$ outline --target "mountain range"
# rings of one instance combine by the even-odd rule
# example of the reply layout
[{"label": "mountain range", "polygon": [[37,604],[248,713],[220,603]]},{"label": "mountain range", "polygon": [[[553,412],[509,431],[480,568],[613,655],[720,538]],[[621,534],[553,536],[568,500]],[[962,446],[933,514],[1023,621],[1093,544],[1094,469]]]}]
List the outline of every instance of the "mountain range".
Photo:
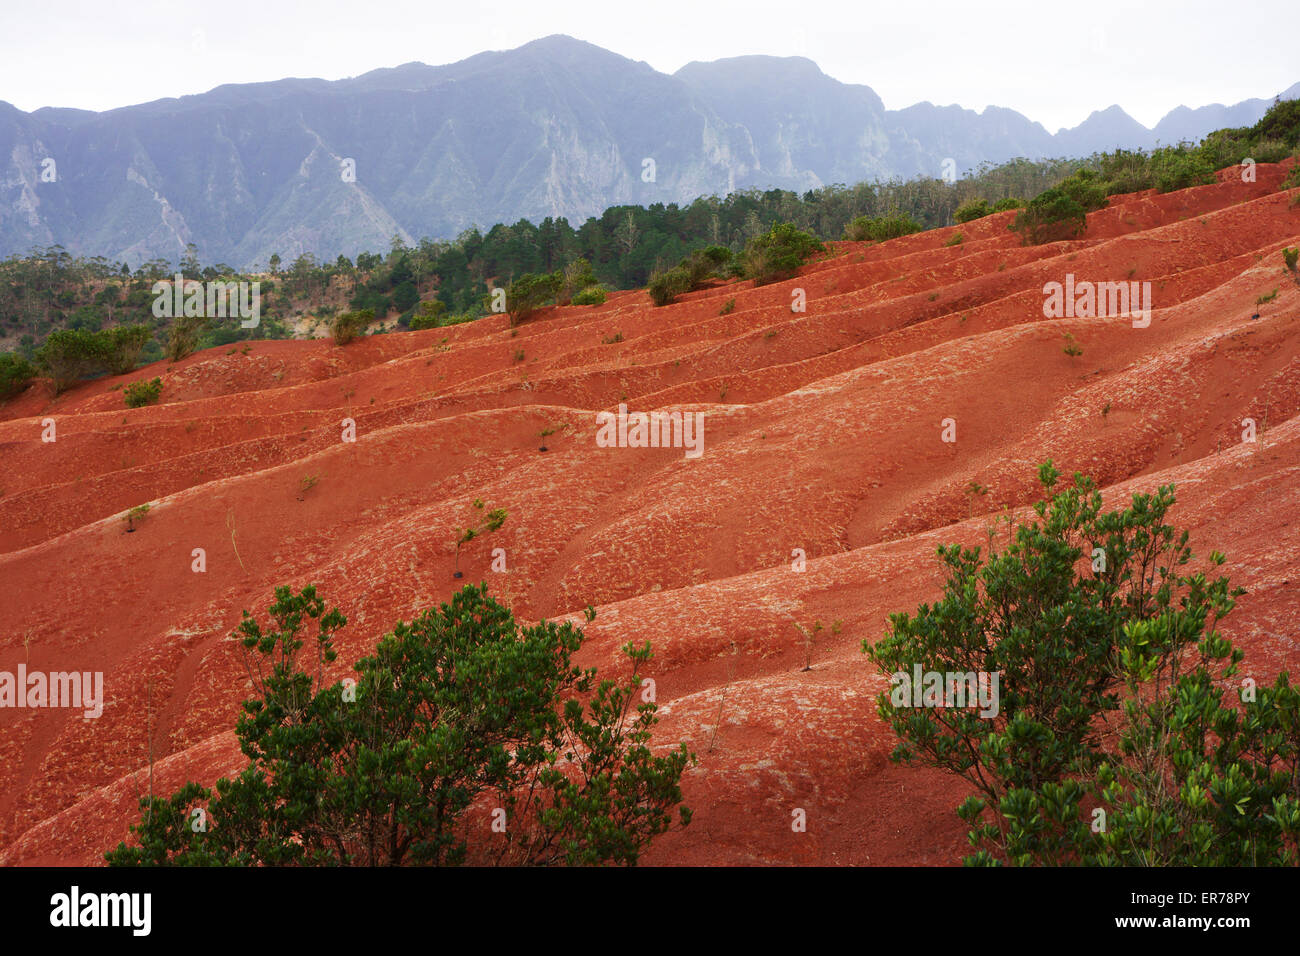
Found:
[{"label": "mountain range", "polygon": [[[193,242],[202,260],[252,269],[277,252],[286,262],[305,251],[323,259],[387,249],[393,236],[450,238],[471,226],[563,215],[576,224],[612,205],[678,202],[750,187],[805,190],[834,183],[942,174],[946,159],[957,174],[1016,157],[1081,156],[1113,147],[1146,148],[1257,121],[1273,99],[1173,110],[1149,130],[1114,105],[1054,134],[1015,111],[991,106],[980,112],[925,102],[893,111],[866,85],[840,83],[804,57],[746,56],[688,64],[671,75],[573,38],[557,34],[505,52],[486,52],[442,67],[411,63],[342,80],[296,79],[218,87],[206,93],[97,112],[49,107],[26,113],[0,100],[0,256],[58,243],[71,252],[135,264],[158,257],[176,261]],[[1279,95],[1300,98],[1300,82]]]}]

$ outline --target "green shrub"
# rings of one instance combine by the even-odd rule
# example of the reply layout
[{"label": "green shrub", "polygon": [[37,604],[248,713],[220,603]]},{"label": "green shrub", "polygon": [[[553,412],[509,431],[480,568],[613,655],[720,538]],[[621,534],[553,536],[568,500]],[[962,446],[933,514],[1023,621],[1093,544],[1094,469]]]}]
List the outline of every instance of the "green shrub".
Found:
[{"label": "green shrub", "polygon": [[1086,213],[1105,208],[1108,204],[1107,182],[1097,171],[1090,169],[1079,169],[1060,183],[1057,188],[1061,194],[1076,202]]},{"label": "green shrub", "polygon": [[576,306],[597,305],[603,304],[607,297],[606,291],[601,285],[591,285],[574,295],[571,300],[571,304]]},{"label": "green shrub", "polygon": [[715,245],[692,251],[680,264],[690,273],[692,289],[697,288],[707,279],[727,269],[733,258],[731,250],[722,246]]},{"label": "green shrub", "polygon": [[1159,192],[1165,193],[1198,185],[1205,185],[1215,182],[1215,168],[1204,157],[1192,152],[1184,152],[1172,147],[1154,151],[1153,160],[1155,186]]},{"label": "green shrub", "polygon": [[0,401],[8,399],[24,391],[36,375],[37,369],[25,359],[19,355],[9,352],[0,353]]},{"label": "green shrub", "polygon": [[590,262],[585,258],[578,258],[569,264],[562,272],[558,300],[558,304],[588,304],[574,301],[576,295],[588,288],[595,285],[598,281]]},{"label": "green shrub", "polygon": [[1280,142],[1293,149],[1300,144],[1300,98],[1275,102],[1251,130],[1255,141],[1275,141]]},{"label": "green shrub", "polygon": [[157,403],[162,387],[161,379],[156,377],[151,380],[142,380],[129,384],[124,391],[125,405],[130,408],[134,408]]},{"label": "green shrub", "polygon": [[[949,546],[938,549],[948,575],[940,600],[890,617],[890,633],[864,650],[896,686],[878,697],[878,711],[899,739],[893,759],[930,765],[963,778],[974,790],[957,812],[971,828],[969,864],[1194,866],[1297,865],[1300,807],[1294,783],[1300,770],[1300,698],[1284,671],[1270,688],[1240,681],[1241,653],[1218,630],[1242,591],[1214,572],[1225,558],[1212,552],[1206,569],[1184,569],[1193,559],[1188,534],[1164,523],[1175,500],[1172,485],[1151,494],[1134,494],[1130,508],[1103,513],[1101,494],[1092,480],[1076,473],[1073,489],[1054,491],[1058,474],[1049,460],[1039,477],[1051,499],[1037,502],[1029,522],[1017,522],[1004,550]],[[901,690],[918,669],[924,674],[996,674],[1000,681],[986,709],[949,699],[946,677],[938,697],[957,706],[919,706]]]},{"label": "green shrub", "polygon": [[647,291],[655,307],[662,306],[673,303],[677,296],[690,291],[692,287],[690,271],[685,267],[680,265],[666,270],[653,274],[647,286]]},{"label": "green shrub", "polygon": [[970,200],[958,207],[954,214],[954,218],[957,223],[962,224],[990,215],[992,211],[987,201],[981,198]]},{"label": "green shrub", "polygon": [[36,354],[37,363],[49,373],[54,383],[56,394],[61,393],[80,381],[92,376],[104,368],[106,359],[106,338],[103,334],[84,330],[62,329],[52,331]]},{"label": "green shrub", "polygon": [[1283,249],[1282,253],[1285,267],[1290,271],[1297,272],[1297,261],[1300,256],[1300,248],[1289,247]]},{"label": "green shrub", "polygon": [[1006,197],[996,202],[992,207],[991,212],[997,213],[1025,207],[1025,201],[1017,197]]},{"label": "green shrub", "polygon": [[734,311],[736,304],[736,299],[733,297],[727,300],[719,310],[719,315],[726,315]]},{"label": "green shrub", "polygon": [[136,368],[141,352],[152,337],[152,330],[144,325],[136,324],[115,327],[102,333],[105,337],[105,363],[109,372],[114,375],[126,374]]},{"label": "green shrub", "polygon": [[1090,177],[1066,190],[1060,186],[1049,189],[1033,199],[1015,218],[1008,228],[1020,234],[1022,244],[1031,245],[1076,238],[1085,231],[1087,207],[1081,200],[1091,203],[1100,201],[1103,206],[1107,202],[1103,187],[1098,187]]},{"label": "green shrub", "polygon": [[746,277],[753,279],[757,286],[791,277],[814,252],[821,252],[825,250],[824,244],[814,236],[797,228],[793,223],[783,222],[774,225],[768,232],[753,239],[747,244],[742,258]]},{"label": "green shrub", "polygon": [[375,315],[370,309],[361,309],[338,314],[333,320],[330,326],[331,334],[336,345],[345,346],[360,337],[368,325],[374,321]]},{"label": "green shrub", "polygon": [[960,244],[964,241],[964,237],[961,232],[957,232],[945,242],[945,246],[955,246]]},{"label": "green shrub", "polygon": [[906,212],[894,215],[878,217],[860,216],[852,219],[845,229],[844,238],[851,241],[882,241],[903,236],[921,231],[923,227]]},{"label": "green shrub", "polygon": [[540,274],[528,273],[511,282],[506,291],[506,301],[509,323],[512,327],[527,319],[546,302],[555,300],[561,293],[563,278],[562,272]]},{"label": "green shrub", "polygon": [[191,354],[198,348],[199,336],[207,326],[208,320],[203,317],[179,316],[174,319],[169,331],[166,349],[166,357],[174,363]]},{"label": "green shrub", "polygon": [[416,313],[409,319],[408,328],[413,331],[439,327],[446,312],[446,305],[439,299],[430,299],[420,303]]},{"label": "green shrub", "polygon": [[[110,865],[390,865],[562,865],[633,864],[658,835],[691,821],[680,790],[680,775],[695,758],[683,744],[657,757],[651,750],[656,704],[641,701],[642,669],[651,658],[650,646],[624,646],[630,664],[614,679],[598,680],[596,668],[580,668],[571,661],[586,640],[578,625],[545,620],[525,627],[488,595],[486,585],[468,585],[441,605],[396,626],[355,667],[355,678],[326,685],[320,669],[335,660],[334,637],[348,622],[309,586],[299,593],[277,587],[266,630],[247,612],[234,634],[255,677],[234,731],[249,762],[237,777],[219,779],[211,790],[191,781],[167,798],[143,796],[132,839],[104,855]],[[504,812],[505,837],[473,810],[488,800]],[[206,806],[205,828],[192,827],[191,808]]]}]

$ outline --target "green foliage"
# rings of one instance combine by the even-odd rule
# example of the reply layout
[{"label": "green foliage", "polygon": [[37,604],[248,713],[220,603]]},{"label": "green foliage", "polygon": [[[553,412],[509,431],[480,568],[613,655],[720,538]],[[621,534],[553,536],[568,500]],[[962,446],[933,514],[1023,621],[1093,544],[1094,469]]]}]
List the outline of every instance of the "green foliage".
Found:
[{"label": "green foliage", "polygon": [[991,212],[996,213],[1010,210],[1023,208],[1026,204],[1022,199],[1015,197],[1006,197],[996,202],[992,207]]},{"label": "green foliage", "polygon": [[799,268],[814,252],[825,252],[825,245],[814,236],[799,229],[792,222],[783,222],[775,225],[766,233],[750,240],[743,253],[742,260],[745,276],[754,280],[755,285],[763,285],[793,276]]},{"label": "green foliage", "polygon": [[1251,129],[1252,137],[1258,141],[1277,141],[1292,149],[1300,144],[1300,98],[1283,101],[1276,100],[1266,113]]},{"label": "green foliage", "polygon": [[592,285],[575,294],[571,300],[571,304],[576,306],[595,305],[603,304],[606,300],[607,296],[606,291],[603,286],[597,285]]},{"label": "green foliage", "polygon": [[647,291],[656,307],[672,303],[678,295],[698,289],[709,279],[718,277],[729,270],[734,259],[729,248],[714,245],[695,250],[682,259],[677,266],[667,270],[655,271],[647,285]]},{"label": "green foliage", "polygon": [[341,313],[334,318],[331,324],[330,329],[333,340],[337,346],[346,346],[361,336],[369,325],[375,318],[375,314],[369,309],[358,310]]},{"label": "green foliage", "polygon": [[76,383],[93,375],[103,369],[106,358],[106,341],[102,334],[84,330],[60,329],[51,333],[36,354],[37,363],[53,378],[56,394],[66,390]]},{"label": "green foliage", "polygon": [[726,315],[734,311],[736,304],[736,299],[733,297],[727,300],[719,310],[719,315]]},{"label": "green foliage", "polygon": [[1086,229],[1086,213],[1107,206],[1107,182],[1093,169],[1081,169],[1055,187],[1044,192],[1033,199],[1008,227],[1019,234],[1023,244],[1033,245],[1076,238]]},{"label": "green foliage", "polygon": [[1300,248],[1293,247],[1289,247],[1282,250],[1285,268],[1292,272],[1297,272],[1297,261],[1300,256]]},{"label": "green foliage", "polygon": [[200,334],[207,328],[208,320],[203,317],[179,316],[174,319],[169,331],[165,354],[170,361],[177,362],[191,354],[198,348]]},{"label": "green foliage", "polygon": [[944,243],[944,245],[949,247],[959,245],[964,241],[964,236],[961,232],[957,232]]},{"label": "green foliage", "polygon": [[145,345],[154,335],[148,326],[137,324],[115,327],[103,333],[105,340],[104,349],[106,366],[110,374],[117,375],[128,373],[136,368],[141,353]]},{"label": "green foliage", "polygon": [[[456,551],[456,568],[459,572],[459,556],[461,547],[475,539],[482,534],[497,531],[502,527],[508,515],[505,509],[494,509],[485,513],[485,503],[480,499],[475,499],[472,504],[475,523],[463,530],[459,535],[455,543]],[[522,360],[522,352],[518,352],[516,360]]]},{"label": "green foliage", "polygon": [[[1005,551],[979,549],[939,548],[948,575],[939,602],[890,616],[891,633],[865,652],[887,674],[922,671],[1000,674],[998,710],[991,718],[962,707],[912,707],[891,691],[878,697],[878,711],[899,737],[894,759],[924,763],[961,776],[977,790],[957,811],[972,829],[973,864],[1295,865],[1300,813],[1294,786],[1300,742],[1300,699],[1283,675],[1239,706],[1223,700],[1244,655],[1216,630],[1243,591],[1190,568],[1189,534],[1164,522],[1175,500],[1172,486],[1133,496],[1130,507],[1106,513],[1094,481],[1076,473],[1072,489],[1054,491],[1059,475],[1049,460],[1038,473],[1050,498],[1034,505],[1035,518],[1018,525]],[[1211,569],[1224,563],[1217,553],[1208,558]]]},{"label": "green foliage", "polygon": [[574,297],[589,287],[597,284],[598,280],[589,261],[585,258],[578,258],[566,266],[562,271],[559,285],[558,304],[590,304],[576,302]]},{"label": "green foliage", "polygon": [[673,303],[677,296],[690,291],[692,287],[690,271],[685,267],[680,265],[667,270],[655,273],[651,278],[647,286],[647,292],[655,306],[662,306]]},{"label": "green foliage", "polygon": [[36,375],[37,369],[29,362],[21,356],[11,352],[2,352],[0,356],[0,401],[6,400],[24,391]]},{"label": "green foliage", "polygon": [[142,380],[129,384],[124,391],[124,399],[127,407],[134,408],[157,403],[162,389],[162,383],[160,378],[156,377],[150,380]]},{"label": "green foliage", "polygon": [[564,278],[560,272],[543,274],[526,274],[513,281],[506,289],[506,302],[510,326],[515,326],[528,318],[546,302],[556,300],[560,294]]},{"label": "green foliage", "polygon": [[905,212],[892,215],[875,217],[861,216],[852,220],[845,229],[844,238],[853,241],[882,241],[903,236],[921,231],[924,227]]},{"label": "green foliage", "polygon": [[128,524],[128,531],[133,531],[135,522],[143,520],[147,516],[151,509],[150,504],[142,504],[133,507],[123,514],[122,519]]},{"label": "green foliage", "polygon": [[[633,703],[651,648],[626,646],[631,671],[623,680],[597,680],[597,672],[571,663],[585,636],[570,622],[519,626],[508,609],[488,598],[486,585],[468,585],[445,603],[384,635],[373,654],[357,662],[355,684],[325,683],[324,668],[336,658],[332,640],[347,620],[307,586],[299,595],[278,587],[266,631],[247,612],[234,635],[244,648],[256,695],[244,703],[235,731],[250,764],[237,778],[219,780],[212,791],[191,782],[167,798],[143,798],[133,846],[122,843],[104,856],[111,865],[277,865],[634,864],[652,840],[691,814],[681,803],[680,776],[693,757],[684,745],[660,758],[648,749],[657,706]],[[497,833],[486,813],[492,807],[504,811],[505,831]],[[308,620],[315,621],[315,636],[303,632]]]},{"label": "green foliage", "polygon": [[957,223],[962,224],[990,215],[993,211],[985,199],[980,198],[971,200],[958,207],[954,214],[954,218]]},{"label": "green foliage", "polygon": [[408,328],[412,331],[434,328],[440,326],[447,310],[445,303],[437,299],[421,301],[417,313],[409,319]]},{"label": "green foliage", "polygon": [[1155,185],[1159,192],[1164,193],[1193,186],[1209,184],[1215,182],[1215,167],[1203,157],[1194,153],[1178,153],[1171,150],[1157,150],[1154,155]]}]

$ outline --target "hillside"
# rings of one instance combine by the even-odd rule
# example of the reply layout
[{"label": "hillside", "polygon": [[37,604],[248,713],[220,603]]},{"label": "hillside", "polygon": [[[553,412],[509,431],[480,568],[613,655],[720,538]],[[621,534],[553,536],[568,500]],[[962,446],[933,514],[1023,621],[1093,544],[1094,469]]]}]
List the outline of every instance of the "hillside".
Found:
[{"label": "hillside", "polygon": [[[1097,476],[1110,503],[1166,482],[1178,484],[1174,522],[1191,528],[1194,551],[1226,553],[1225,571],[1247,591],[1222,630],[1247,652],[1245,673],[1265,681],[1300,658],[1294,627],[1300,607],[1300,289],[1283,270],[1280,249],[1300,241],[1300,191],[1276,192],[1287,166],[1260,164],[1255,184],[1227,169],[1212,186],[1113,197],[1078,240],[1024,248],[1006,227],[1012,212],[877,244],[842,242],[794,279],[756,289],[748,282],[718,284],[654,309],[643,291],[614,292],[603,306],[550,308],[512,331],[502,315],[448,328],[367,337],[343,349],[326,340],[253,342],[248,350],[221,347],[77,387],[52,401],[39,387],[0,408],[0,669],[103,670],[109,703],[96,721],[61,710],[0,710],[0,864],[92,863],[127,834],[153,746],[156,792],[235,771],[243,764],[230,727],[249,683],[231,633],[244,608],[262,614],[277,584],[313,584],[348,616],[333,674],[341,677],[394,623],[453,593],[454,538],[475,498],[510,512],[505,528],[462,553],[461,567],[526,619],[574,617],[590,602],[599,612],[579,660],[614,670],[626,641],[654,643],[660,747],[685,739],[701,760],[682,780],[695,822],[655,844],[646,863],[956,864],[965,849],[965,827],[952,811],[966,791],[951,778],[887,762],[893,744],[872,703],[886,683],[859,650],[882,635],[886,617],[937,595],[939,543],[981,543],[1002,512],[1035,501],[1034,467],[1044,459]],[[704,452],[597,447],[595,413],[626,402],[631,410],[676,409],[704,412]],[[1148,328],[1124,318],[1043,319],[1043,285],[1078,279],[1151,282],[1154,312]],[[115,385],[160,376],[164,404],[127,410]],[[843,620],[842,632],[819,640],[809,672],[796,622]],[[128,535],[121,514],[147,501],[150,514]],[[791,833],[790,811],[805,808],[809,832]],[[491,547],[506,548],[507,572],[490,571]],[[807,313],[790,312],[792,289],[806,290]],[[1242,442],[1244,417],[1260,423],[1258,441]],[[940,441],[943,419],[956,419],[957,442]],[[343,419],[356,420],[356,443],[340,441]],[[43,418],[56,422],[57,441],[41,442]],[[793,549],[807,552],[806,572],[791,570]],[[191,571],[194,548],[205,549],[206,572]],[[1067,331],[1083,354],[1062,353]],[[971,480],[990,492],[968,501]]]}]

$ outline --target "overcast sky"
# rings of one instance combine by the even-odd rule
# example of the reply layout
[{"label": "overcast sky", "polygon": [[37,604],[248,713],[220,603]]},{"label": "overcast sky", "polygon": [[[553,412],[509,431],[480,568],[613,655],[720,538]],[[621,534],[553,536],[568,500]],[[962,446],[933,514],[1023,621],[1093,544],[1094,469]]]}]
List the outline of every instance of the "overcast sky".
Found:
[{"label": "overcast sky", "polygon": [[559,4],[511,0],[309,0],[283,4],[268,0],[150,0],[43,2],[6,1],[0,33],[0,98],[26,111],[53,105],[98,110],[205,91],[222,84],[304,77],[337,79],[411,61],[443,65],[485,50],[506,50],[548,34],[566,33],[669,73],[688,62],[754,53],[807,56],[837,80],[871,86],[892,110],[924,100],[979,110],[990,104],[1013,108],[1052,130],[1081,123],[1091,111],[1117,103],[1148,127],[1172,108],[1271,96],[1300,80],[1300,36],[1294,0],[1087,0],[1081,3],[1046,0],[921,0],[722,3],[717,0],[573,0]]}]

